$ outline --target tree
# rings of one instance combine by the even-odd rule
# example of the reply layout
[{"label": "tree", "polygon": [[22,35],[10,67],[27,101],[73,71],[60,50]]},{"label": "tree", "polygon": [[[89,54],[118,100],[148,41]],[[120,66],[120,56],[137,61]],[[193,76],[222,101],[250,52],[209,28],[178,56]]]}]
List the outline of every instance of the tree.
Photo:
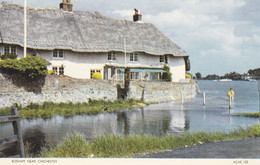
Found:
[{"label": "tree", "polygon": [[249,75],[253,77],[254,78],[259,79],[260,77],[260,68],[256,68],[258,69],[251,69],[248,71]]},{"label": "tree", "polygon": [[211,74],[213,75],[207,75],[205,79],[210,80],[217,80],[221,77],[215,74]]},{"label": "tree", "polygon": [[236,72],[232,72],[228,73],[221,77],[223,79],[228,79],[237,80],[241,80],[242,78],[240,74]]},{"label": "tree", "polygon": [[202,76],[200,72],[196,72],[198,73],[195,73],[196,79],[201,79]]}]

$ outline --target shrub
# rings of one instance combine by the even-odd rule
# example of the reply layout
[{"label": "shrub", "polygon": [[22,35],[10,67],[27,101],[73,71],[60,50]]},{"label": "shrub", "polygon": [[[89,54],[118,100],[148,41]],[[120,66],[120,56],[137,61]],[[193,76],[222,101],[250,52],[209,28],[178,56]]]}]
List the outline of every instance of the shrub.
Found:
[{"label": "shrub", "polygon": [[0,59],[4,60],[9,58],[10,59],[16,59],[17,57],[17,55],[15,54],[2,54],[1,56],[0,54]]},{"label": "shrub", "polygon": [[163,73],[162,76],[162,80],[165,81],[171,82],[172,80],[172,76],[171,78],[172,74],[170,71],[169,66],[165,65],[164,64],[163,70],[167,71]]},{"label": "shrub", "polygon": [[50,75],[54,75],[56,73],[52,70],[48,70],[48,74]]},{"label": "shrub", "polygon": [[101,73],[97,72],[96,71],[93,75],[93,79],[102,79],[102,77]]},{"label": "shrub", "polygon": [[43,58],[39,57],[31,56],[27,56],[29,57],[24,57],[20,59],[13,59],[7,58],[9,59],[3,60],[0,64],[0,71],[4,73],[11,74],[17,74],[22,75],[29,78],[36,78],[40,76],[45,76],[47,73],[47,63]]},{"label": "shrub", "polygon": [[187,72],[186,71],[185,77],[191,80],[189,81],[192,83],[194,81],[192,77],[192,74],[191,74]]}]

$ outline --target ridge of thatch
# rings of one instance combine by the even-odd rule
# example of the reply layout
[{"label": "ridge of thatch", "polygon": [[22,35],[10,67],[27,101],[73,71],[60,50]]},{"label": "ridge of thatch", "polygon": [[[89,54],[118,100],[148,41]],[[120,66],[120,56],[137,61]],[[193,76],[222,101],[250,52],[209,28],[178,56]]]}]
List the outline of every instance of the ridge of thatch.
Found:
[{"label": "ridge of thatch", "polygon": [[[158,55],[171,54],[175,56],[188,56],[186,52],[166,37],[153,25],[149,23],[139,23],[123,20],[117,20],[106,17],[99,14],[93,13],[86,11],[79,11],[67,12],[60,9],[50,9],[34,8],[28,7],[27,12],[27,47],[35,49],[44,49],[48,50],[57,49],[65,49],[77,52],[102,52],[117,51],[124,52],[124,37],[126,41],[126,48],[127,52],[143,52],[154,55]],[[23,29],[24,25],[23,16],[23,7],[24,6],[12,3],[2,2],[0,5],[0,31],[2,35],[2,41],[5,43],[17,44],[18,45],[23,46],[23,42],[24,34]]]}]

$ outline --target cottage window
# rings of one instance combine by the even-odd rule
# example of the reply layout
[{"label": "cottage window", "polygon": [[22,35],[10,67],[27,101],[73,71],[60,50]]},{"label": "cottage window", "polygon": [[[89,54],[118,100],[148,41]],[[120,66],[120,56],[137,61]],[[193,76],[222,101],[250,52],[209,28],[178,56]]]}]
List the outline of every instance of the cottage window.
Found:
[{"label": "cottage window", "polygon": [[114,52],[108,52],[108,60],[111,61],[115,61],[116,59],[116,53]]},{"label": "cottage window", "polygon": [[59,68],[59,75],[64,75],[64,67],[62,66],[60,67]]},{"label": "cottage window", "polygon": [[97,72],[100,73],[101,73],[101,70],[90,70],[90,76],[92,80],[93,78],[93,74]]},{"label": "cottage window", "polygon": [[163,63],[164,61],[164,56],[160,56],[160,63]]},{"label": "cottage window", "polygon": [[58,71],[58,67],[52,67],[52,69],[55,75],[57,75]]},{"label": "cottage window", "polygon": [[138,80],[139,78],[139,72],[130,72],[130,79],[133,80]]},{"label": "cottage window", "polygon": [[12,45],[5,45],[4,48],[4,54],[17,54],[17,50],[16,46]]},{"label": "cottage window", "polygon": [[159,60],[161,64],[162,63],[168,64],[168,56],[166,55],[162,56],[161,55]]},{"label": "cottage window", "polygon": [[138,54],[136,53],[130,53],[130,61],[138,61]]},{"label": "cottage window", "polygon": [[165,63],[168,64],[168,56],[167,55],[163,56],[165,57]]},{"label": "cottage window", "polygon": [[59,67],[55,66],[53,67],[52,68],[52,69],[55,75],[64,75],[64,67],[62,66]]},{"label": "cottage window", "polygon": [[53,50],[53,58],[58,58],[63,59],[64,57],[64,51],[62,50]]}]

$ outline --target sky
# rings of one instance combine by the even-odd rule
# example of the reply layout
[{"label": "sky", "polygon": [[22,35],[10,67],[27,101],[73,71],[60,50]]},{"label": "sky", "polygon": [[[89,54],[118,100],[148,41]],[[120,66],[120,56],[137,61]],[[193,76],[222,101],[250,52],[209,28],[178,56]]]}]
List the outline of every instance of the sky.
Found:
[{"label": "sky", "polygon": [[[126,20],[132,20],[132,16],[135,8],[141,11],[143,23],[152,23],[166,36],[183,49],[189,54],[191,63],[191,74],[199,72],[204,76],[211,74],[223,75],[235,71],[239,73],[245,73],[250,69],[260,68],[260,0],[70,0],[73,5],[73,10],[85,10],[93,12],[97,12],[101,14],[115,19]],[[27,0],[27,5],[31,7],[47,8],[59,8],[59,3],[63,0]],[[14,2],[20,4],[24,4],[23,0],[3,0],[7,2]]]}]

